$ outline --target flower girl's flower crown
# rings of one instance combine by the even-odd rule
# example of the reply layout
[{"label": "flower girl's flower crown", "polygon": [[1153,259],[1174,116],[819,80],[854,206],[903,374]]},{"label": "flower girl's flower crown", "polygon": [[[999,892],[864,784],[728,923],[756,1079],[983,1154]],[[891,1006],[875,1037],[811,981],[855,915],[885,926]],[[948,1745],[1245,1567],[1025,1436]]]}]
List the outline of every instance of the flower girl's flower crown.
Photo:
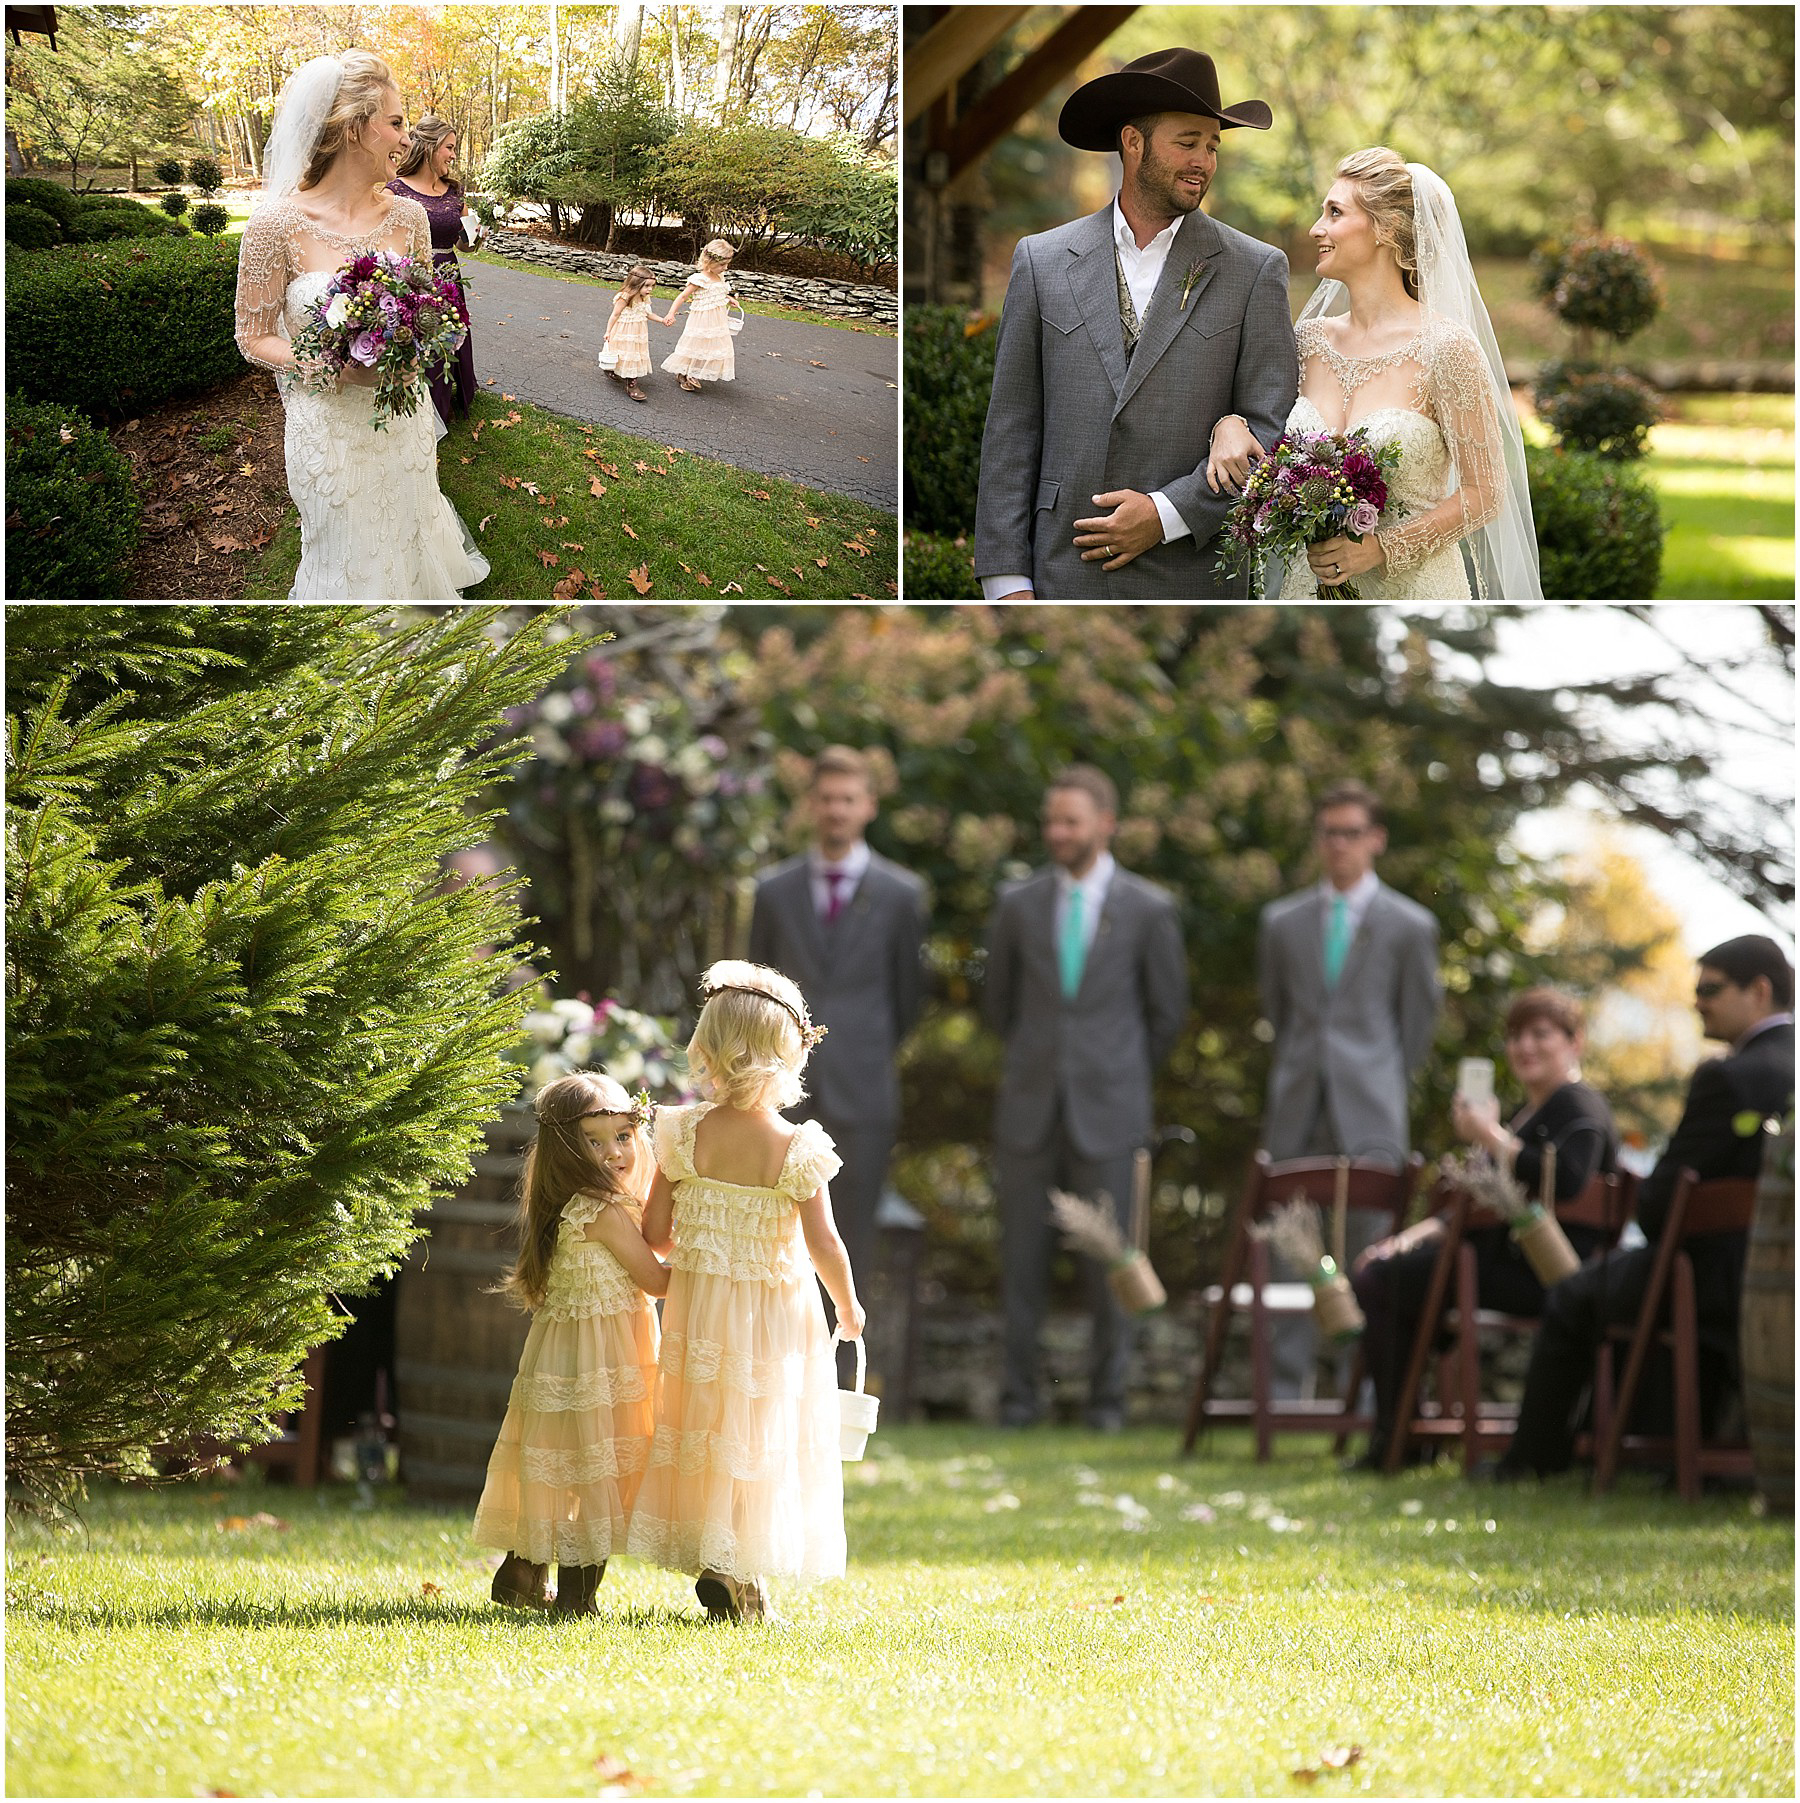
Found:
[{"label": "flower girl's flower crown", "polygon": [[828,1034],[828,1027],[814,1024],[804,1011],[796,1009],[784,999],[766,990],[746,985],[726,984],[709,985],[702,978],[701,989],[703,1000],[709,1000],[715,995],[728,992],[752,995],[781,1008],[793,1019],[800,1032],[804,1048],[810,1052]]},{"label": "flower girl's flower crown", "polygon": [[[599,1107],[587,1108],[571,1122],[558,1122],[554,1124],[571,1126],[583,1119],[600,1116],[629,1118],[635,1128],[645,1128],[651,1123],[655,1108],[646,1088],[641,1087],[637,1094],[631,1098],[629,1108],[622,1110]],[[545,1122],[540,1099],[534,1107],[541,1125]]]}]

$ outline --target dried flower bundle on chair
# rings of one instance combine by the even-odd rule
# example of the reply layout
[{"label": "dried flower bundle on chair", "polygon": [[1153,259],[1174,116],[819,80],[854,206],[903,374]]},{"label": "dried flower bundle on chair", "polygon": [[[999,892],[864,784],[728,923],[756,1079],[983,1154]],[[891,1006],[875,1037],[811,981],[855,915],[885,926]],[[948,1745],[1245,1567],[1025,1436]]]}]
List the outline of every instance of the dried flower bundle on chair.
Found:
[{"label": "dried flower bundle on chair", "polygon": [[1360,1336],[1366,1323],[1349,1281],[1325,1249],[1319,1211],[1304,1195],[1296,1194],[1290,1201],[1271,1210],[1265,1220],[1251,1225],[1250,1233],[1267,1242],[1280,1257],[1302,1272],[1314,1291],[1314,1311],[1321,1331],[1334,1340],[1347,1341]]},{"label": "dried flower bundle on chair", "polygon": [[1114,1219],[1111,1199],[1103,1193],[1097,1204],[1059,1190],[1050,1190],[1050,1200],[1057,1224],[1075,1250],[1106,1264],[1109,1284],[1122,1307],[1132,1314],[1152,1313],[1166,1302],[1166,1293],[1144,1251],[1128,1242]]},{"label": "dried flower bundle on chair", "polygon": [[1531,1200],[1522,1185],[1498,1167],[1485,1151],[1475,1151],[1466,1156],[1446,1155],[1440,1166],[1442,1178],[1464,1191],[1475,1205],[1490,1211],[1504,1221],[1541,1282],[1548,1287],[1579,1270],[1580,1261],[1554,1213],[1555,1147],[1548,1144],[1544,1149],[1541,1199]]}]

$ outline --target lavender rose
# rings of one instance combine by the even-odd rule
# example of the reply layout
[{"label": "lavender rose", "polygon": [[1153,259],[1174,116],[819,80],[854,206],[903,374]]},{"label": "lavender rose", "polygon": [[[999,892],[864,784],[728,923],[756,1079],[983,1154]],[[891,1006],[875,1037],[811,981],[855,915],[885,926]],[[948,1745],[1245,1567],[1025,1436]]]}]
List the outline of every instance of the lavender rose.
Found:
[{"label": "lavender rose", "polygon": [[1374,531],[1379,523],[1379,510],[1370,502],[1365,500],[1358,503],[1351,513],[1347,523],[1350,531],[1359,536],[1365,536]]},{"label": "lavender rose", "polygon": [[365,330],[357,335],[350,343],[349,354],[354,361],[366,367],[373,367],[378,359],[381,347],[380,335],[372,330]]}]

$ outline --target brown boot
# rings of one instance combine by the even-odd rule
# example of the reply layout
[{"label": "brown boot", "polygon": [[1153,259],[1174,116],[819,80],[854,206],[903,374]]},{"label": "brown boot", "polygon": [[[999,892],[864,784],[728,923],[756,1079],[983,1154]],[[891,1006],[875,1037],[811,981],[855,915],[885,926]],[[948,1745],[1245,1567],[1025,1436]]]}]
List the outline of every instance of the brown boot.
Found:
[{"label": "brown boot", "polygon": [[740,1601],[739,1586],[729,1577],[709,1569],[702,1571],[695,1584],[696,1596],[706,1610],[709,1618],[715,1621],[741,1622],[745,1617]]},{"label": "brown boot", "polygon": [[579,1567],[559,1563],[557,1590],[554,1605],[555,1612],[564,1615],[599,1615],[595,1597],[605,1569],[605,1560],[596,1565]]},{"label": "brown boot", "polygon": [[493,1579],[490,1592],[493,1602],[514,1607],[538,1610],[547,1609],[550,1605],[547,1564],[535,1564],[509,1552]]}]

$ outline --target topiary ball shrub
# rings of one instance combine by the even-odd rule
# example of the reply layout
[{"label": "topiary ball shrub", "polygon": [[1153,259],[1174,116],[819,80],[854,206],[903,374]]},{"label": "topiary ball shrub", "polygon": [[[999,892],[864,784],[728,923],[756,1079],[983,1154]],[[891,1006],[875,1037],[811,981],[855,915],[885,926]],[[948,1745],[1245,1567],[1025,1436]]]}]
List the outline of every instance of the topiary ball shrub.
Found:
[{"label": "topiary ball shrub", "polygon": [[47,249],[63,240],[63,229],[55,217],[36,206],[9,201],[5,209],[5,242],[18,250],[31,251]]},{"label": "topiary ball shrub", "polygon": [[973,320],[965,310],[948,306],[916,306],[905,309],[903,328],[903,379],[905,395],[904,518],[910,528],[950,537],[972,530],[978,489],[981,441],[992,384],[997,325],[985,316]]},{"label": "topiary ball shrub", "polygon": [[184,175],[183,165],[177,158],[167,157],[156,161],[153,167],[153,173],[157,181],[170,188],[176,187],[182,182]]},{"label": "topiary ball shrub", "polygon": [[5,182],[5,197],[7,205],[30,204],[53,216],[66,230],[82,200],[61,184],[40,178],[8,178]]},{"label": "topiary ball shrub", "polygon": [[6,271],[5,310],[8,383],[36,401],[77,407],[90,416],[108,420],[131,416],[172,397],[207,390],[246,370],[234,340],[237,244],[198,240],[184,234],[168,240],[96,246],[64,245],[23,259]]},{"label": "topiary ball shrub", "polygon": [[220,164],[211,156],[201,156],[193,159],[188,166],[188,178],[192,185],[200,191],[203,196],[210,197],[222,186],[223,174]]},{"label": "topiary ball shrub", "polygon": [[41,599],[113,597],[121,594],[126,568],[139,540],[140,505],[128,462],[87,418],[73,409],[39,405],[13,394],[5,410],[6,562],[8,592],[11,596]]},{"label": "topiary ball shrub", "polygon": [[162,211],[171,217],[178,219],[188,210],[189,202],[186,194],[178,190],[173,190],[162,195],[159,204]]},{"label": "topiary ball shrub", "polygon": [[1626,371],[1579,373],[1566,378],[1554,392],[1537,397],[1538,411],[1563,445],[1570,449],[1592,451],[1616,461],[1641,457],[1647,448],[1647,432],[1663,415],[1659,394],[1649,383]]},{"label": "topiary ball shrub", "polygon": [[974,574],[972,540],[965,536],[950,538],[914,529],[903,534],[902,548],[905,592],[910,599],[981,600],[983,591]]},{"label": "topiary ball shrub", "polygon": [[1543,595],[1548,599],[1587,600],[1647,600],[1653,596],[1659,581],[1664,528],[1654,493],[1644,479],[1621,464],[1588,451],[1526,448],[1531,504],[1539,551]]},{"label": "topiary ball shrub", "polygon": [[225,206],[212,202],[204,202],[193,209],[191,219],[194,229],[209,239],[216,240],[226,229],[230,222],[230,214]]},{"label": "topiary ball shrub", "polygon": [[1663,306],[1661,276],[1642,250],[1628,240],[1589,236],[1576,239],[1566,247],[1545,246],[1533,258],[1532,269],[1539,296],[1572,328],[1596,330],[1616,339],[1626,339],[1649,325]]}]

